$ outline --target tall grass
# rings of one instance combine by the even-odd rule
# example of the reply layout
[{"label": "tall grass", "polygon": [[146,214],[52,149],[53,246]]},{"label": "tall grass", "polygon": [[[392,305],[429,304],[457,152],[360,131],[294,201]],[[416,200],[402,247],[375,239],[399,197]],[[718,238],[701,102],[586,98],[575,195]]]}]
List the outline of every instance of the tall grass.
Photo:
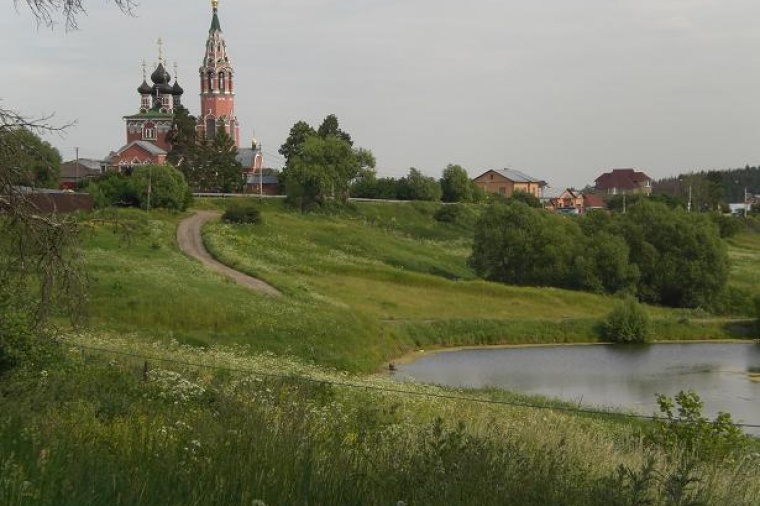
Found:
[{"label": "tall grass", "polygon": [[[109,353],[73,351],[44,371],[19,371],[0,386],[0,504],[19,505],[251,504],[526,504],[605,505],[628,504],[675,504],[673,494],[704,504],[752,505],[760,491],[757,456],[745,455],[733,461],[695,464],[677,454],[665,455],[641,442],[639,424],[498,404],[481,404],[447,398],[402,394],[377,388],[399,389],[382,378],[355,377],[269,356],[252,356],[216,347],[207,351],[169,344],[133,342],[125,338],[84,336],[69,342],[212,366],[199,368],[150,360],[147,375],[141,359]],[[404,388],[415,393],[457,395],[456,391],[405,384]],[[489,401],[490,393],[469,393]]]}]

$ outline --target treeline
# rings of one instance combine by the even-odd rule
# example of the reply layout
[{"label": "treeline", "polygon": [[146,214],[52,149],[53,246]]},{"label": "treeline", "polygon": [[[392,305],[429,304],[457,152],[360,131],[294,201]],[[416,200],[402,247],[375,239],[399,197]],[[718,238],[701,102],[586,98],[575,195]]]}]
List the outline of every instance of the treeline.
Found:
[{"label": "treeline", "polygon": [[677,200],[683,207],[687,207],[691,198],[691,209],[696,211],[717,210],[726,210],[728,203],[745,203],[745,193],[749,196],[760,193],[760,168],[747,165],[743,168],[724,170],[713,170],[696,172],[658,180],[653,187],[654,194],[666,195]]},{"label": "treeline", "polygon": [[447,165],[440,180],[426,175],[412,167],[406,176],[399,178],[378,178],[375,169],[375,159],[371,151],[361,148],[355,148],[350,134],[340,128],[338,118],[332,114],[327,116],[316,130],[304,120],[294,124],[285,143],[280,147],[279,152],[286,161],[281,177],[288,202],[303,211],[313,210],[326,204],[345,203],[349,197],[380,199],[458,202],[471,202],[485,200],[485,194],[472,183],[465,169],[457,165]]},{"label": "treeline", "polygon": [[[643,302],[675,307],[721,309],[728,275],[728,259],[726,247],[720,237],[719,228],[710,215],[671,208],[665,205],[644,200],[630,206],[625,213],[592,212],[575,219],[558,216],[516,201],[506,204],[496,203],[487,207],[476,225],[473,250],[468,262],[479,276],[490,280],[519,285],[558,287],[602,293],[634,295]],[[752,300],[748,297],[740,303],[746,311]]]},{"label": "treeline", "polygon": [[458,165],[449,164],[444,170],[440,179],[425,175],[415,168],[410,168],[407,175],[398,179],[391,177],[377,178],[374,173],[368,174],[364,177],[355,181],[351,187],[351,196],[360,198],[457,202],[479,202],[486,199],[485,193],[471,181],[465,169]]}]

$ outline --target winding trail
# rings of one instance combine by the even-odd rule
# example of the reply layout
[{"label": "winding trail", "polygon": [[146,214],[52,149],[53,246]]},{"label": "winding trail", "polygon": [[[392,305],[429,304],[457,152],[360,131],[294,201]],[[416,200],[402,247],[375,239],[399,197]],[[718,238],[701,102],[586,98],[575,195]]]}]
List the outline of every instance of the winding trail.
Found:
[{"label": "winding trail", "polygon": [[276,297],[281,295],[280,291],[263,281],[231,268],[214,259],[206,249],[203,243],[201,233],[202,226],[209,221],[219,217],[221,213],[210,211],[199,211],[181,221],[177,229],[177,242],[181,250],[188,255],[198,260],[211,269],[222,274],[236,282],[250,289],[267,295]]}]

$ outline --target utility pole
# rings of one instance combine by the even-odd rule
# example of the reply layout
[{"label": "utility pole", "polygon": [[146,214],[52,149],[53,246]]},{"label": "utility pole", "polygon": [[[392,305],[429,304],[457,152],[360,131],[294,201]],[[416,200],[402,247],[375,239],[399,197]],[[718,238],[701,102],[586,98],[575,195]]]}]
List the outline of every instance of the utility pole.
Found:
[{"label": "utility pole", "polygon": [[747,191],[748,189],[745,185],[744,190],[744,214],[745,218],[747,216],[749,211],[748,206],[748,193]]},{"label": "utility pole", "polygon": [[[262,165],[259,169],[259,196],[261,200],[263,197],[263,157],[262,159]],[[264,152],[263,151],[260,144],[257,146],[260,152]],[[255,156],[254,159],[255,161]]]},{"label": "utility pole", "polygon": [[689,184],[688,191],[688,197],[687,212],[691,212],[692,204],[692,186],[693,185]]},{"label": "utility pole", "polygon": [[75,177],[75,183],[74,187],[76,191],[79,184],[79,178],[80,168],[79,163],[80,165],[79,158],[79,147],[75,147],[76,162]]},{"label": "utility pole", "polygon": [[148,180],[147,197],[147,211],[149,214],[151,205],[152,181],[152,163],[149,167],[149,176]]}]

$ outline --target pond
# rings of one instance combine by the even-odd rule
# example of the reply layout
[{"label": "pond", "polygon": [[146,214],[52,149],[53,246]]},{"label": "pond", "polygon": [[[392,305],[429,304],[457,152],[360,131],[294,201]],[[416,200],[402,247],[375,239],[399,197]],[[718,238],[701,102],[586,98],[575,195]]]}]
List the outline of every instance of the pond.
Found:
[{"label": "pond", "polygon": [[[397,365],[393,374],[398,380],[438,384],[459,387],[498,387],[513,391],[559,398],[589,407],[605,406],[632,410],[645,415],[659,414],[655,398],[656,392],[672,396],[682,390],[695,390],[705,403],[703,413],[712,419],[721,411],[730,412],[734,421],[756,425],[760,424],[760,380],[751,378],[751,373],[760,373],[760,345],[751,343],[675,343],[627,346],[619,345],[538,346],[534,347],[470,349],[421,354],[414,362]],[[760,435],[760,429],[747,429],[751,433]]]}]

